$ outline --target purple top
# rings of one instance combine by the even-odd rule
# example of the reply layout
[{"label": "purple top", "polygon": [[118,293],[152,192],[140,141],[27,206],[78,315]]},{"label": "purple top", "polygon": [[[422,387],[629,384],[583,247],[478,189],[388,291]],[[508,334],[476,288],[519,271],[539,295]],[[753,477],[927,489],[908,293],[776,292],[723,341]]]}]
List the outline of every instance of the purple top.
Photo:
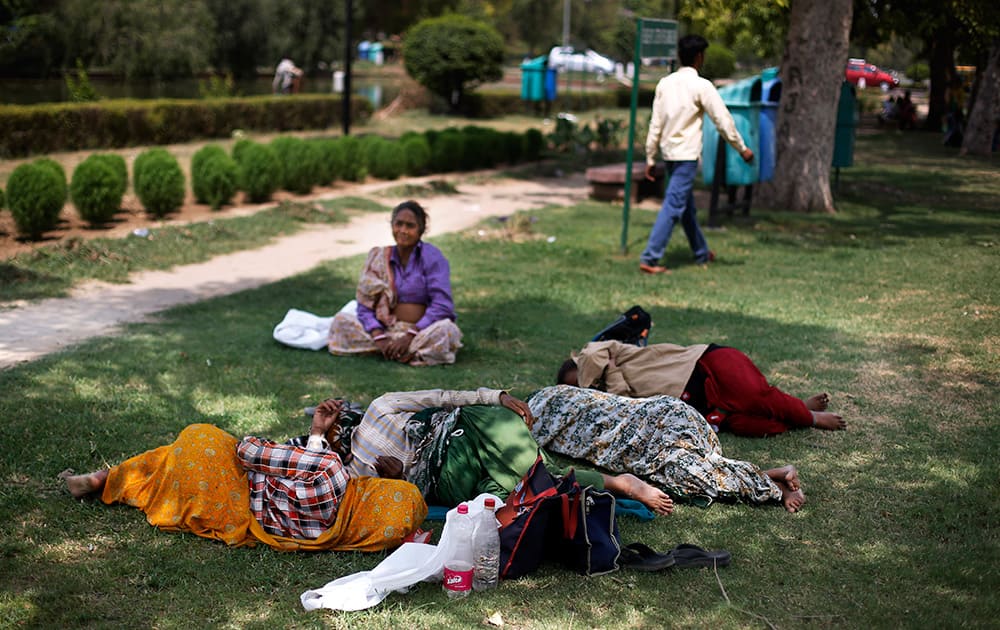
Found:
[{"label": "purple top", "polygon": [[[418,303],[427,305],[425,313],[415,326],[417,330],[421,330],[442,319],[456,320],[450,285],[450,267],[447,260],[439,249],[431,244],[419,241],[412,253],[406,267],[401,264],[397,247],[393,246],[390,261],[398,303]],[[378,321],[373,311],[358,303],[357,316],[363,327],[369,333],[375,329],[383,329],[384,325]]]}]

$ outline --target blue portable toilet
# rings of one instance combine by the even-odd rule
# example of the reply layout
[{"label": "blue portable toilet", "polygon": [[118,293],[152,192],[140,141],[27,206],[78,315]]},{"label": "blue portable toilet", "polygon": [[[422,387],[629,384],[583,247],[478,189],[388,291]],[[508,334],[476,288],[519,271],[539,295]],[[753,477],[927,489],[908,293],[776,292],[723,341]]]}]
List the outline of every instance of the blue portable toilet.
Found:
[{"label": "blue portable toilet", "polygon": [[782,82],[778,76],[778,68],[768,68],[761,73],[762,86],[759,139],[759,149],[758,154],[760,182],[770,181],[773,177],[776,155],[776,119],[781,93]]},{"label": "blue portable toilet", "polygon": [[[736,127],[746,144],[755,154],[759,153],[759,140],[762,85],[761,77],[754,76],[719,88],[719,93],[734,119]],[[724,184],[729,186],[750,185],[760,180],[760,161],[755,159],[751,164],[745,163],[738,153],[727,143],[725,149],[726,176]],[[709,117],[705,114],[703,128],[702,173],[703,181],[707,184],[712,184],[714,180],[717,146],[720,137],[717,129]]]}]

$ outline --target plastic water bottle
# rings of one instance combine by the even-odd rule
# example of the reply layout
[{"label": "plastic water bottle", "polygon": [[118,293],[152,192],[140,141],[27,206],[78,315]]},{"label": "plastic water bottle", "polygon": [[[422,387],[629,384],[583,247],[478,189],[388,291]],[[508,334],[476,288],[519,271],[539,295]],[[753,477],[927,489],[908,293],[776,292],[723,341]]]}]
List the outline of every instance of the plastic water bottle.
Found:
[{"label": "plastic water bottle", "polygon": [[449,599],[460,599],[468,596],[472,589],[474,568],[473,557],[473,544],[474,522],[468,512],[468,505],[462,502],[457,509],[457,514],[451,523],[450,534],[454,541],[454,553],[444,564],[443,588]]},{"label": "plastic water bottle", "polygon": [[499,567],[500,541],[497,522],[495,514],[495,499],[487,498],[484,502],[484,507],[475,534],[474,542],[475,564],[473,580],[473,589],[478,592],[495,588],[498,584],[499,578]]}]

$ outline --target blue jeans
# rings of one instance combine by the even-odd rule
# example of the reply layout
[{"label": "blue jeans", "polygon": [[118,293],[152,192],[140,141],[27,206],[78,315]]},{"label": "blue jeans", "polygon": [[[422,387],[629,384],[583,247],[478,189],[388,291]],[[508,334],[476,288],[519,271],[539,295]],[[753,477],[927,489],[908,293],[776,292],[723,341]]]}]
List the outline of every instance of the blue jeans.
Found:
[{"label": "blue jeans", "polygon": [[669,180],[662,205],[650,234],[647,245],[640,258],[644,264],[657,265],[665,252],[675,224],[680,220],[697,262],[706,262],[709,257],[709,250],[705,238],[697,221],[693,193],[694,180],[697,172],[697,160],[690,161],[667,161],[665,164]]}]

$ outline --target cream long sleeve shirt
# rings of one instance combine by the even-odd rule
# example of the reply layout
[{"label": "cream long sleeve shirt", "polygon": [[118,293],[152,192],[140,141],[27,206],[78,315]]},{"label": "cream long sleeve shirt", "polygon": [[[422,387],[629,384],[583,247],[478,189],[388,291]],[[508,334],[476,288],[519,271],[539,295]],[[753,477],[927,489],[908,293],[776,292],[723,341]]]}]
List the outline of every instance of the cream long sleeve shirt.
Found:
[{"label": "cream long sleeve shirt", "polygon": [[725,140],[740,152],[747,148],[735,125],[733,118],[715,87],[710,81],[699,76],[696,68],[685,66],[660,80],[656,88],[649,129],[646,141],[646,160],[648,165],[655,165],[657,150],[665,161],[678,161],[699,160],[702,150],[703,114],[708,114]]}]

